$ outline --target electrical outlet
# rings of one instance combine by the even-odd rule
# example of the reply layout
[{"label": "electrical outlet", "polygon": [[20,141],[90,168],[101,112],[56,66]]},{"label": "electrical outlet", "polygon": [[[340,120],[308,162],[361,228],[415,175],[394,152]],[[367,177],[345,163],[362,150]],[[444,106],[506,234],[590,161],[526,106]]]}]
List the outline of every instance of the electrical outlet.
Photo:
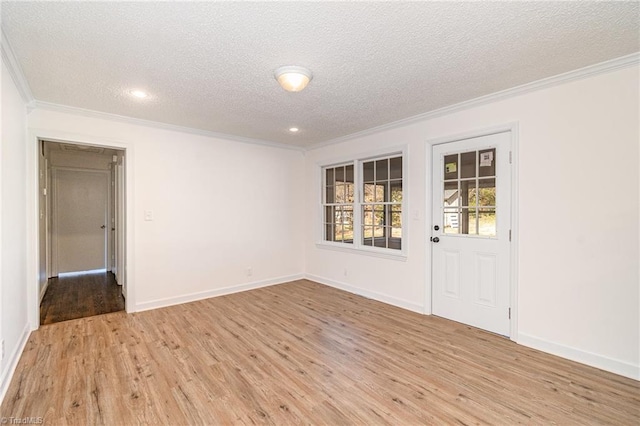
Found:
[{"label": "electrical outlet", "polygon": [[251,277],[253,274],[253,272],[252,267],[248,267],[246,270],[246,273],[247,277]]},{"label": "electrical outlet", "polygon": [[344,269],[343,273],[345,277],[348,276],[348,272],[347,268],[344,268]]}]

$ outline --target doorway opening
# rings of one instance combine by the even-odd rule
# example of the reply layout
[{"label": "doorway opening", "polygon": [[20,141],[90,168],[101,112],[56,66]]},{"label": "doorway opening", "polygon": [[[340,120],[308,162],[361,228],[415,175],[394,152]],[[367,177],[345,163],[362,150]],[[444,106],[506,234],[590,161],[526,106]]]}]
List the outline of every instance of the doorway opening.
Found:
[{"label": "doorway opening", "polygon": [[125,234],[124,173],[125,150],[105,147],[84,145],[67,142],[41,140],[38,147],[39,205],[39,287],[40,325],[49,324],[62,321],[124,310],[126,295],[124,241]]}]

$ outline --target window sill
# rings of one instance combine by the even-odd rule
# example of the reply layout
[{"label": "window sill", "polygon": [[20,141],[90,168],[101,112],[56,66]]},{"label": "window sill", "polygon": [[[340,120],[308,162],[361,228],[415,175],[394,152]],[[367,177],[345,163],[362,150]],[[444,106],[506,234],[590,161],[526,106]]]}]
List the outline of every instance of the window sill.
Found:
[{"label": "window sill", "polygon": [[342,252],[375,257],[398,261],[407,262],[408,256],[399,250],[395,253],[391,253],[386,250],[379,250],[361,247],[360,248],[352,247],[348,247],[347,244],[342,243],[336,244],[332,244],[324,242],[316,242],[316,248],[327,250]]}]

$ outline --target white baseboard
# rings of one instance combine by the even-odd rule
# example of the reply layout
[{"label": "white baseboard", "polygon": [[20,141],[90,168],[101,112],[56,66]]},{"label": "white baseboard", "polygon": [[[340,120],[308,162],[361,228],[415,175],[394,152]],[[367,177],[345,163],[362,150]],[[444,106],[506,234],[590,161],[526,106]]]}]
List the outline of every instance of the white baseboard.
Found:
[{"label": "white baseboard", "polygon": [[[636,380],[640,380],[640,365],[638,365],[581,350],[552,342],[519,332],[517,342],[519,344],[567,359],[607,371]],[[306,274],[305,278],[313,281],[372,299],[395,306],[419,313],[424,313],[423,306],[386,295],[354,287],[350,285],[311,274]]]},{"label": "white baseboard", "polygon": [[19,360],[24,350],[31,332],[31,329],[28,322],[24,328],[17,345],[12,352],[10,358],[9,358],[5,368],[0,377],[0,404],[1,404],[5,396]]},{"label": "white baseboard", "polygon": [[41,303],[48,288],[49,282],[49,280],[47,280],[42,288],[40,292],[39,299],[39,303]]},{"label": "white baseboard", "polygon": [[596,354],[542,339],[519,331],[517,343],[531,348],[536,349],[564,358],[607,371],[636,380],[640,380],[640,365],[636,365],[623,361]]},{"label": "white baseboard", "polygon": [[171,306],[200,300],[220,296],[246,291],[297,280],[304,278],[304,274],[296,274],[294,275],[286,276],[227,287],[173,297],[153,300],[136,304],[135,312],[138,312]]},{"label": "white baseboard", "polygon": [[422,314],[424,314],[424,308],[422,305],[396,298],[383,294],[355,287],[347,284],[322,277],[311,274],[306,274],[305,278],[312,281],[342,290],[371,299]]}]

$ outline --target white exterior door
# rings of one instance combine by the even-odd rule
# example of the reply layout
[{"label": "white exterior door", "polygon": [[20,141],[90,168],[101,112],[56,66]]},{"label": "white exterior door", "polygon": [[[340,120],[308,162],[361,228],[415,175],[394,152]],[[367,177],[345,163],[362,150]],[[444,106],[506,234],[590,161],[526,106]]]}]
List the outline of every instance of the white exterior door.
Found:
[{"label": "white exterior door", "polygon": [[432,166],[433,180],[433,222],[431,230],[432,258],[432,308],[433,314],[503,335],[510,336],[510,258],[511,196],[510,131],[433,146]]},{"label": "white exterior door", "polygon": [[55,169],[54,183],[55,187],[54,225],[55,243],[54,247],[57,266],[57,273],[74,272],[106,269],[107,201],[108,203],[109,176],[107,172],[60,169]]}]

